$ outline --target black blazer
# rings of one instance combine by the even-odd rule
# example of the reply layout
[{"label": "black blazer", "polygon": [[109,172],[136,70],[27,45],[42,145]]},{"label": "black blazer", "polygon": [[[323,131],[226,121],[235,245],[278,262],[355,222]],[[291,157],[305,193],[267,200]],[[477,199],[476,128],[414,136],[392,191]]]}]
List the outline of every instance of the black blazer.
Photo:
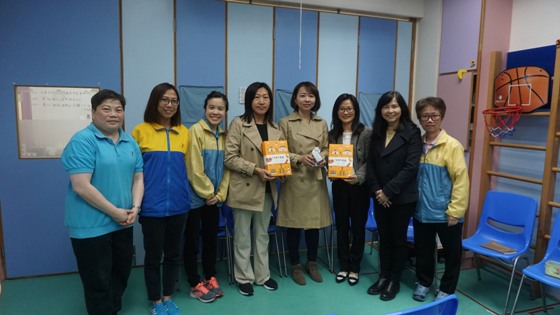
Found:
[{"label": "black blazer", "polygon": [[385,138],[380,138],[372,135],[367,162],[367,177],[370,195],[375,198],[375,192],[381,189],[386,196],[390,199],[391,203],[397,205],[415,202],[418,200],[418,193],[417,176],[422,149],[422,143],[420,129],[412,123],[408,123],[402,131],[397,132],[385,148]]}]

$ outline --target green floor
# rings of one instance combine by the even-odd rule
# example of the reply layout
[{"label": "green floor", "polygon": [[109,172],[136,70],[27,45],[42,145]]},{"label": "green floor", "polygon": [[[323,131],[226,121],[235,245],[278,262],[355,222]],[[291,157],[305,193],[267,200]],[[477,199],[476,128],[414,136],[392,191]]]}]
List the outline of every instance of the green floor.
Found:
[{"label": "green floor", "polygon": [[[279,289],[273,292],[268,291],[261,287],[256,287],[254,296],[246,297],[239,294],[235,285],[228,285],[226,262],[221,260],[218,264],[218,279],[224,290],[224,296],[213,303],[205,304],[189,297],[185,286],[186,282],[185,275],[181,273],[181,282],[179,290],[174,299],[184,314],[261,314],[320,315],[335,314],[339,315],[382,314],[414,307],[422,304],[411,299],[415,278],[412,269],[407,269],[404,273],[400,292],[395,300],[387,302],[380,301],[378,296],[371,296],[366,293],[367,288],[377,279],[377,251],[368,256],[370,250],[366,248],[359,285],[351,287],[346,283],[337,284],[325,265],[321,265],[324,283],[315,283],[309,279],[307,286],[299,286],[287,277],[279,278],[275,255],[271,257],[272,276],[278,281]],[[79,277],[73,274],[67,275],[42,277],[27,279],[5,280],[2,284],[2,294],[0,298],[0,315],[86,314]],[[458,314],[498,314],[502,311],[508,279],[505,274],[492,268],[484,268],[482,272],[482,281],[477,281],[476,270],[469,269],[462,272],[457,292],[459,303]],[[144,285],[142,268],[134,268],[129,283],[124,299],[124,309],[118,314],[149,314]],[[518,314],[543,314],[540,299],[532,300],[529,295],[529,286],[522,293],[518,307]],[[560,304],[550,297],[548,315],[560,314]]]}]

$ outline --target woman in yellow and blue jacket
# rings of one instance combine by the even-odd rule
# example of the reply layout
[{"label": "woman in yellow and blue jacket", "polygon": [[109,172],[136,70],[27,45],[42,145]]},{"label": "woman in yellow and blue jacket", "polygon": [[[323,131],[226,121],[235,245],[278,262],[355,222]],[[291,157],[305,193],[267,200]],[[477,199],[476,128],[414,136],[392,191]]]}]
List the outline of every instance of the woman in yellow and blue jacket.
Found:
[{"label": "woman in yellow and blue jacket", "polygon": [[[218,283],[215,276],[216,272],[217,237],[219,221],[219,210],[227,195],[230,175],[224,166],[225,133],[220,125],[225,116],[228,109],[228,99],[222,92],[212,91],[206,98],[204,103],[205,117],[190,127],[191,143],[187,157],[187,169],[191,183],[191,190],[192,194],[191,209],[186,224],[184,250],[184,266],[191,289],[190,296],[204,302],[212,302],[215,298],[223,296],[223,292]],[[199,232],[201,232],[202,242],[202,264],[204,279],[200,279],[197,260]]]},{"label": "woman in yellow and blue jacket", "polygon": [[463,218],[468,207],[469,191],[469,178],[464,156],[464,149],[460,142],[449,135],[440,127],[446,111],[446,105],[440,97],[428,97],[418,101],[416,105],[416,113],[422,127],[425,131],[423,138],[423,151],[420,162],[418,177],[419,200],[414,214],[414,236],[416,255],[416,274],[418,283],[412,297],[418,301],[424,301],[434,278],[434,271],[436,243],[436,235],[440,237],[445,259],[445,271],[442,277],[439,288],[435,298],[437,300],[455,292],[460,273],[462,249],[462,232]]},{"label": "woman in yellow and blue jacket", "polygon": [[[144,248],[145,252],[144,269],[145,281],[152,314],[180,314],[179,310],[171,298],[174,291],[179,271],[182,238],[191,202],[191,192],[187,172],[186,157],[190,143],[190,137],[188,129],[182,124],[179,106],[179,95],[177,89],[169,83],[161,83],[153,88],[148,101],[144,115],[144,122],[134,128],[132,135],[138,143],[144,160],[144,181],[145,191],[139,221],[142,226]],[[159,269],[163,258],[163,276]]]}]

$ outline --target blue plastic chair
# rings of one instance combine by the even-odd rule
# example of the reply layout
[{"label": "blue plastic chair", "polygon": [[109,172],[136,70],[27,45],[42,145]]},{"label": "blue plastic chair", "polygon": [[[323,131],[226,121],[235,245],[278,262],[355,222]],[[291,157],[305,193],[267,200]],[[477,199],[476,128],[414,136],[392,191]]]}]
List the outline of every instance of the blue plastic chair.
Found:
[{"label": "blue plastic chair", "polygon": [[543,284],[545,284],[556,288],[560,288],[560,279],[550,276],[545,273],[545,266],[547,261],[550,260],[560,262],[560,210],[556,215],[555,220],[553,223],[552,231],[550,235],[551,237],[548,244],[547,250],[543,259],[538,263],[528,267],[523,270],[523,274],[521,280],[512,309],[511,315],[514,313],[522,287],[524,279],[528,277],[537,281],[540,283],[543,308],[546,313],[546,300],[543,288]]},{"label": "blue plastic chair", "polygon": [[[368,218],[365,227],[367,231],[371,232],[371,241],[373,244],[375,234],[378,228],[374,216],[374,208],[373,201],[370,197],[370,207],[368,210]],[[373,245],[372,243],[370,247],[370,252],[369,254],[371,255],[373,251]]]},{"label": "blue plastic chair", "polygon": [[228,270],[229,283],[231,284],[235,282],[234,277],[233,245],[234,226],[233,213],[233,209],[224,203],[221,208],[220,214],[220,227],[223,221],[225,227],[226,241],[227,256]]},{"label": "blue plastic chair", "polygon": [[454,315],[457,313],[458,305],[458,300],[456,295],[452,294],[436,301],[418,306],[410,309],[387,314],[388,315],[403,315],[407,314],[412,315],[414,314],[419,315]]},{"label": "blue plastic chair", "polygon": [[[478,226],[474,235],[469,238],[463,240],[463,249],[471,251],[474,253],[478,276],[479,281],[481,279],[480,272],[480,264],[478,255],[483,255],[496,260],[501,263],[512,267],[512,269],[504,306],[504,315],[506,313],[517,264],[520,258],[528,260],[527,256],[533,232],[537,208],[537,203],[533,198],[513,193],[492,190],[487,192],[484,202]],[[482,245],[491,241],[494,241],[502,245],[515,249],[515,253],[504,253],[483,247]]]}]

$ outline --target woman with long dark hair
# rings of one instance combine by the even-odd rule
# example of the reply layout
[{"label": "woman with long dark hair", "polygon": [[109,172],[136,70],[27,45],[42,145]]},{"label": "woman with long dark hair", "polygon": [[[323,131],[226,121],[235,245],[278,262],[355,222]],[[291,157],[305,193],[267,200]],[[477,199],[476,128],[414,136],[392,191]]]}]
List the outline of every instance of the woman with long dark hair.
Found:
[{"label": "woman with long dark hair", "polygon": [[408,251],[406,240],[407,229],[411,217],[416,207],[418,196],[417,176],[422,147],[419,128],[412,122],[407,104],[401,94],[396,91],[390,91],[383,94],[378,101],[373,127],[372,139],[367,160],[367,176],[370,195],[374,198],[375,218],[377,222],[380,241],[379,253],[380,257],[380,277],[368,290],[369,294],[376,295],[380,294],[380,300],[387,301],[394,299],[400,289],[400,279],[407,259]]},{"label": "woman with long dark hair", "polygon": [[[353,144],[353,164],[354,172],[350,177],[342,179],[335,179],[332,183],[332,189],[333,203],[337,233],[337,252],[340,269],[336,276],[336,282],[340,283],[348,279],[348,283],[352,286],[357,284],[359,280],[360,265],[363,256],[365,241],[365,227],[367,220],[370,201],[366,179],[366,161],[370,143],[371,133],[371,128],[364,126],[360,121],[360,107],[355,96],[343,93],[335,101],[332,113],[332,127],[329,133],[329,144]],[[350,233],[352,241],[350,242]]]}]

